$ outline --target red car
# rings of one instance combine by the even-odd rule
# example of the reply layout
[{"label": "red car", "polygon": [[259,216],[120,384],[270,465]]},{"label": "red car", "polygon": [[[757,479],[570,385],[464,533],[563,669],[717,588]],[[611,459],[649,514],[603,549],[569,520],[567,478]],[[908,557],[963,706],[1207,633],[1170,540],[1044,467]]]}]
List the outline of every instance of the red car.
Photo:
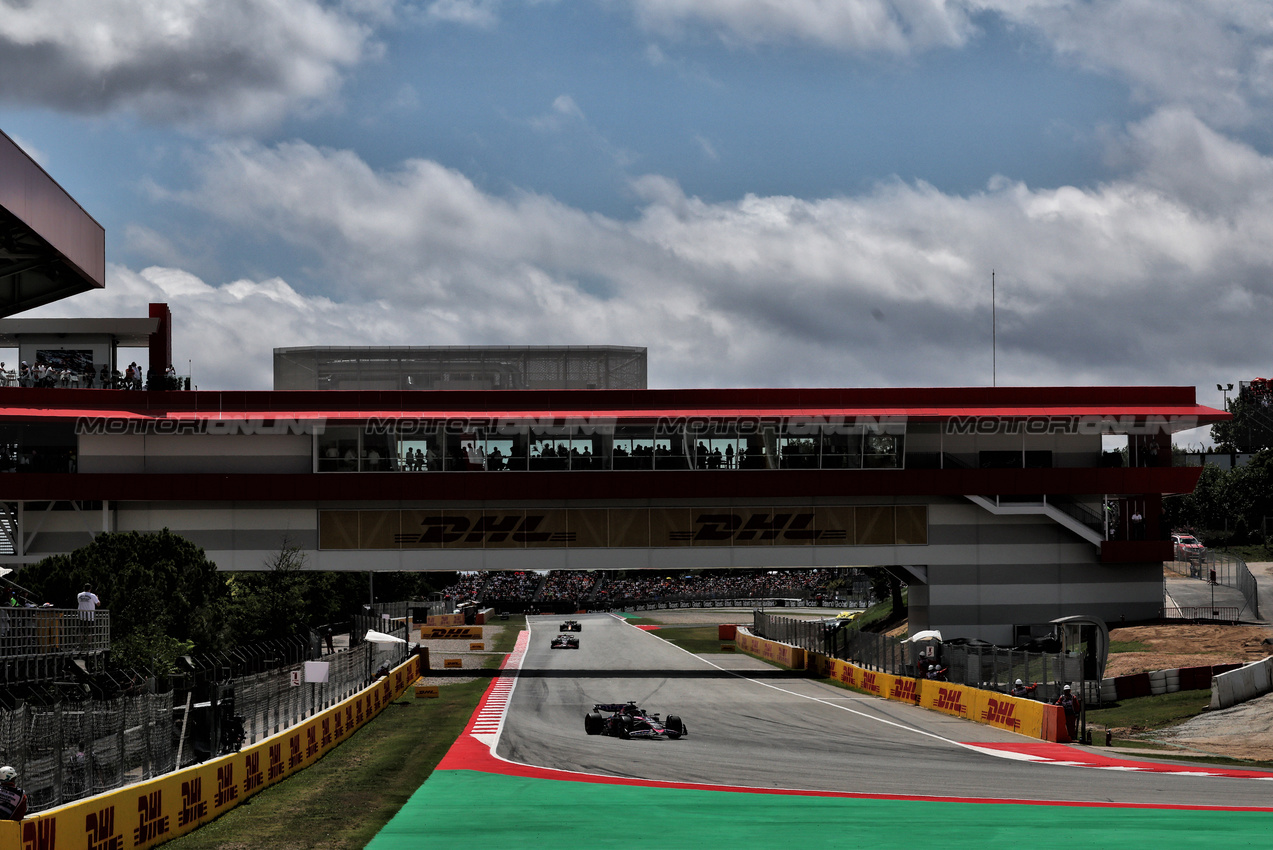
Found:
[{"label": "red car", "polygon": [[1206,553],[1206,547],[1192,535],[1187,533],[1172,533],[1172,539],[1174,550],[1174,557],[1176,561],[1200,563],[1204,558]]}]

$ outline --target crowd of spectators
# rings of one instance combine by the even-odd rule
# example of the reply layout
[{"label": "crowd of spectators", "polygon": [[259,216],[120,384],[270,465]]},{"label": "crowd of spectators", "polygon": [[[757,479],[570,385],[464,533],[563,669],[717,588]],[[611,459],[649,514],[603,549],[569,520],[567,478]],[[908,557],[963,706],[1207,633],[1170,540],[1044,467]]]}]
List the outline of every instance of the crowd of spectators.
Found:
[{"label": "crowd of spectators", "polygon": [[667,575],[644,571],[619,578],[607,578],[608,574],[594,571],[551,571],[545,575],[533,572],[507,571],[461,576],[458,581],[443,590],[443,598],[457,602],[469,600],[551,604],[569,602],[601,608],[634,601],[653,601],[663,598],[683,597],[748,599],[772,597],[813,599],[823,595],[831,598],[830,582],[838,576],[838,571],[827,569],[797,569],[793,570],[733,570]]},{"label": "crowd of spectators", "polygon": [[123,372],[109,369],[104,363],[99,369],[92,368],[91,364],[82,369],[39,361],[32,365],[22,360],[16,368],[10,369],[5,362],[0,361],[0,386],[52,388],[87,388],[141,390],[177,390],[190,388],[189,379],[177,375],[174,366],[169,365],[163,373],[157,373],[153,370],[144,370],[135,362],[130,363]]},{"label": "crowd of spectators", "polygon": [[574,571],[555,571],[550,572],[537,600],[547,601],[568,600],[584,601],[590,597],[598,579],[598,574],[594,572]]}]

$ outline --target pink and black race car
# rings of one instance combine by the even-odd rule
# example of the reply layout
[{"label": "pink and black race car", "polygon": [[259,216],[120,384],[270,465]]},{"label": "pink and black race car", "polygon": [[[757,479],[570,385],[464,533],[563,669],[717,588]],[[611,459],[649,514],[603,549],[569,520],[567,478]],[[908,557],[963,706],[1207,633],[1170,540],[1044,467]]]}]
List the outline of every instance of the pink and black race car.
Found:
[{"label": "pink and black race car", "polygon": [[664,720],[660,720],[660,714],[646,712],[630,701],[624,704],[596,704],[591,712],[585,715],[585,732],[590,735],[606,735],[622,739],[645,738],[665,738],[676,740],[688,734],[686,726],[678,715],[670,715]]}]

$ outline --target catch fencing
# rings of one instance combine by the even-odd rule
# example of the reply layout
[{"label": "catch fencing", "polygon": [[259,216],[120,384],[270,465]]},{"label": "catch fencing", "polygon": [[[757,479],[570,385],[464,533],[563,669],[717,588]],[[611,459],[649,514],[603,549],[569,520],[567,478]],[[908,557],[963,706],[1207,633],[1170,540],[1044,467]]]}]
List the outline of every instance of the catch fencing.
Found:
[{"label": "catch fencing", "polygon": [[[1235,589],[1242,594],[1245,604],[1239,613],[1249,613],[1250,620],[1260,620],[1256,580],[1243,559],[1232,555],[1208,551],[1201,558],[1188,561],[1165,562],[1165,569],[1180,576],[1196,579]],[[1177,616],[1168,611],[1164,616],[1169,617]],[[1238,622],[1236,615],[1231,622]],[[1205,619],[1220,619],[1216,617]]]},{"label": "catch fencing", "polygon": [[1062,684],[1083,680],[1082,657],[1062,653],[1033,652],[983,645],[940,644],[935,657],[925,655],[928,645],[903,641],[883,634],[864,632],[850,626],[816,620],[788,618],[757,611],[753,613],[753,629],[758,636],[854,663],[865,668],[894,675],[924,678],[930,663],[945,669],[944,680],[989,690],[1007,691],[1018,678],[1030,683],[1041,683],[1034,696],[1040,699],[1051,699],[1058,695]]},{"label": "catch fencing", "polygon": [[[60,700],[49,705],[28,701],[0,711],[0,761],[16,767],[34,812],[152,778],[239,748],[286,729],[352,695],[375,678],[378,671],[406,659],[409,643],[363,643],[324,656],[316,633],[189,660],[185,674],[174,677],[173,690],[165,693],[132,692],[110,699]],[[327,661],[327,683],[306,683],[305,661]],[[376,630],[407,639],[406,621],[387,622],[375,615]],[[161,681],[140,680],[138,690],[159,688]]]}]

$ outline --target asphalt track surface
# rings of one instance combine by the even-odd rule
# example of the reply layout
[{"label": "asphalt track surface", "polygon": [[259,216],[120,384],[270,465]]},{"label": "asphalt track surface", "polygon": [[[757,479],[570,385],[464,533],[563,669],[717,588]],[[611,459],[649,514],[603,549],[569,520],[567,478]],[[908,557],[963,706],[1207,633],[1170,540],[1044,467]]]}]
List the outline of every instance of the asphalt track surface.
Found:
[{"label": "asphalt track surface", "polygon": [[[500,732],[496,755],[510,762],[595,775],[718,786],[929,798],[1200,807],[1266,807],[1273,787],[1269,779],[1192,775],[1021,761],[977,749],[977,744],[1011,750],[1039,744],[1032,739],[907,705],[858,694],[782,670],[746,656],[694,656],[609,614],[577,615],[583,626],[579,650],[550,650],[561,618],[529,617],[530,639]],[[584,734],[583,716],[594,704],[634,700],[647,710],[680,715],[690,731],[682,740],[625,740]]]}]

